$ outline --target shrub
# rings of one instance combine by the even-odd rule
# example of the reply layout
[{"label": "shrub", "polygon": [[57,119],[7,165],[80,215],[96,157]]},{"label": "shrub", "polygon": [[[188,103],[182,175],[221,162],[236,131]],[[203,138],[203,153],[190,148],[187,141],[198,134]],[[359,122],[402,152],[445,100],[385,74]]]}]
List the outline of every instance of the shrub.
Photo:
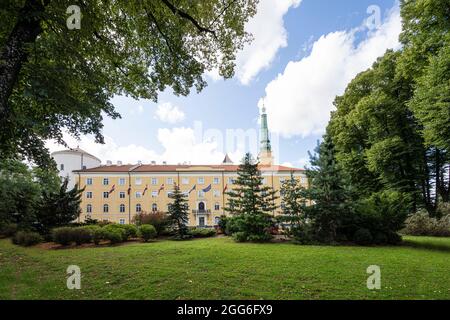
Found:
[{"label": "shrub", "polygon": [[98,226],[94,226],[89,229],[91,229],[92,241],[97,245],[103,240],[105,239],[105,231],[102,227]]},{"label": "shrub", "polygon": [[264,233],[260,234],[251,234],[247,236],[247,241],[252,242],[267,242],[271,240],[272,239],[272,235],[269,233]]},{"label": "shrub", "polygon": [[133,222],[138,226],[146,224],[154,226],[156,230],[158,235],[159,235],[163,234],[165,230],[169,227],[170,223],[170,221],[168,215],[164,212],[156,211],[158,212],[149,212],[151,213],[143,212],[139,214],[138,214],[133,218]]},{"label": "shrub", "polygon": [[211,237],[216,235],[216,233],[215,229],[195,228],[194,228],[189,231],[189,232],[194,238],[198,238]]},{"label": "shrub", "polygon": [[244,232],[236,232],[232,234],[233,238],[236,242],[246,242],[247,240],[247,234]]},{"label": "shrub", "polygon": [[112,229],[106,230],[108,229],[104,229],[104,237],[105,239],[110,241],[111,244],[114,244],[119,243],[123,241],[123,235],[124,233],[119,229]]},{"label": "shrub", "polygon": [[14,244],[24,246],[29,246],[37,244],[43,241],[42,237],[39,233],[26,231],[18,231],[14,236],[12,240]]},{"label": "shrub", "polygon": [[392,245],[396,245],[402,242],[402,237],[398,234],[395,232],[390,232],[386,234],[387,238],[387,243]]},{"label": "shrub", "polygon": [[18,227],[17,224],[13,223],[3,223],[5,224],[0,224],[0,235],[6,237],[10,237],[14,235],[17,231]]},{"label": "shrub", "polygon": [[240,226],[239,228],[241,221],[240,222],[241,218],[240,216],[234,216],[236,217],[227,218],[226,221],[225,234],[228,235],[232,235],[235,233],[240,231]]},{"label": "shrub", "polygon": [[54,242],[62,245],[66,245],[70,244],[73,240],[72,231],[73,228],[69,227],[60,227],[52,230],[52,238]]},{"label": "shrub", "polygon": [[137,236],[138,230],[136,226],[134,225],[128,224],[124,224],[126,225],[120,225],[125,232],[127,239],[132,238],[136,238]]},{"label": "shrub", "polygon": [[146,224],[139,226],[139,236],[146,242],[151,239],[155,238],[157,236],[157,232],[154,226]]},{"label": "shrub", "polygon": [[373,243],[376,244],[380,245],[388,243],[388,238],[386,234],[381,232],[377,232],[373,237]]},{"label": "shrub", "polygon": [[78,245],[89,243],[92,241],[92,232],[90,227],[75,227],[77,228],[72,228],[71,233],[70,232],[72,240]]},{"label": "shrub", "polygon": [[228,219],[228,217],[224,215],[222,215],[219,220],[218,225],[218,229],[219,227],[220,232],[224,233],[226,232],[226,228]]},{"label": "shrub", "polygon": [[373,243],[373,239],[372,235],[369,230],[365,229],[366,228],[361,228],[356,231],[353,238],[354,242],[360,245],[369,245]]},{"label": "shrub", "polygon": [[450,215],[446,215],[441,217],[440,219],[432,217],[425,211],[420,211],[411,215],[406,219],[405,223],[405,227],[402,231],[404,234],[422,236],[437,236],[450,237]]},{"label": "shrub", "polygon": [[115,224],[114,222],[103,227],[103,229],[107,232],[113,231],[119,233],[121,237],[121,241],[127,241],[128,239],[128,234],[125,228],[123,226],[125,225]]}]

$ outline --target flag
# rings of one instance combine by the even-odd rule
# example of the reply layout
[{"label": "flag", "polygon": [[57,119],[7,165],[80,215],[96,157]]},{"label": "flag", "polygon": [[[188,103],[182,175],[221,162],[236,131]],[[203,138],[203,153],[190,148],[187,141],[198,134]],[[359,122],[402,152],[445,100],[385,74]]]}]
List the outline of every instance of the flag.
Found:
[{"label": "flag", "polygon": [[196,186],[194,183],[194,185],[188,192],[189,195],[192,191],[196,190]]},{"label": "flag", "polygon": [[130,185],[127,191],[127,194],[130,195],[131,191],[131,185]]},{"label": "flag", "polygon": [[164,191],[164,184],[162,184],[158,191],[158,196],[163,189]]},{"label": "flag", "polygon": [[114,184],[108,194],[111,194],[115,189],[115,184]]},{"label": "flag", "polygon": [[223,193],[225,193],[227,189],[228,185],[227,187],[227,184],[226,184],[223,190]]},{"label": "flag", "polygon": [[143,195],[145,195],[145,194],[148,189],[148,185],[146,185],[144,191],[143,190]]},{"label": "flag", "polygon": [[202,190],[204,193],[209,192],[211,189],[211,183],[210,185],[203,189]]}]

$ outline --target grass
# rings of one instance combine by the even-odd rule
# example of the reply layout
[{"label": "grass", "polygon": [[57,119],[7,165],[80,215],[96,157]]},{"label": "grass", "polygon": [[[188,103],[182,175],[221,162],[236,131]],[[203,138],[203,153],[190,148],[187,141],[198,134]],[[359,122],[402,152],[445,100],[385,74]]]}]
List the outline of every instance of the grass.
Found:
[{"label": "grass", "polygon": [[[450,299],[450,238],[406,237],[406,245],[395,247],[303,246],[286,243],[280,244],[256,244],[234,243],[230,238],[210,238],[181,242],[164,240],[151,243],[135,243],[112,247],[54,250],[47,250],[37,247],[25,248],[12,245],[8,239],[0,240],[0,299]],[[380,265],[382,274],[382,290],[368,290],[366,286],[366,268],[370,265]],[[69,290],[66,286],[66,270],[69,265],[79,265],[82,275],[81,290]]]}]

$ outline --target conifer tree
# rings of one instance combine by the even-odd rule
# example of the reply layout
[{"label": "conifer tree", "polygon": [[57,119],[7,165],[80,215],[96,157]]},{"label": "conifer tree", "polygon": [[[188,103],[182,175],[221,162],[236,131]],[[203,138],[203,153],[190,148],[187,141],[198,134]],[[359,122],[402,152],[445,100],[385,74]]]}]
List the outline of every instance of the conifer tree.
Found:
[{"label": "conifer tree", "polygon": [[270,213],[276,209],[275,202],[276,196],[272,188],[263,185],[263,179],[258,168],[258,164],[253,158],[250,153],[247,153],[244,158],[237,171],[238,176],[234,183],[235,187],[231,191],[227,192],[228,197],[227,206],[225,210],[237,217],[237,226],[238,232],[241,232],[241,240],[258,241],[262,241],[270,239],[268,228],[272,225],[272,221]]},{"label": "conifer tree", "polygon": [[169,198],[174,200],[169,206],[168,214],[169,212],[169,219],[171,222],[173,229],[175,233],[175,238],[179,239],[183,239],[187,238],[188,234],[188,230],[187,226],[189,213],[188,210],[189,210],[188,201],[185,196],[180,190],[179,186],[176,183],[173,190],[169,195]]}]

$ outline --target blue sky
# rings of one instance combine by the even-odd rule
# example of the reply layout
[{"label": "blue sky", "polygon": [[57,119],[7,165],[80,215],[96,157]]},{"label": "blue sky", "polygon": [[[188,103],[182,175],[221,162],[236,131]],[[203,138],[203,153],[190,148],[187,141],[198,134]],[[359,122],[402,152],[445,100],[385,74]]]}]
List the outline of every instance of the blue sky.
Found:
[{"label": "blue sky", "polygon": [[[313,150],[324,129],[332,107],[332,101],[335,96],[342,93],[349,81],[358,73],[366,69],[388,48],[398,49],[398,34],[400,30],[400,21],[397,2],[393,0],[262,0],[257,15],[248,27],[254,34],[256,44],[250,44],[238,58],[236,75],[233,79],[217,80],[214,71],[205,76],[209,85],[198,95],[194,90],[188,97],[178,97],[172,94],[170,89],[160,94],[158,103],[117,96],[111,101],[122,116],[120,120],[105,119],[103,132],[106,138],[106,145],[100,146],[94,143],[92,137],[85,137],[79,142],[67,137],[70,146],[79,146],[105,160],[130,162],[155,160],[159,162],[179,163],[184,161],[194,163],[218,163],[225,152],[230,153],[234,161],[245,151],[255,151],[255,144],[234,145],[225,139],[227,130],[238,134],[248,130],[258,130],[259,106],[263,97],[267,109],[272,137],[274,141],[276,162],[302,168],[308,157],[308,151]],[[380,9],[380,22],[375,11],[366,12],[373,5]],[[379,23],[374,27],[364,27],[366,20]],[[219,132],[223,134],[223,142],[217,142]],[[51,151],[59,148],[50,144]],[[216,140],[207,137],[216,135]]]}]

